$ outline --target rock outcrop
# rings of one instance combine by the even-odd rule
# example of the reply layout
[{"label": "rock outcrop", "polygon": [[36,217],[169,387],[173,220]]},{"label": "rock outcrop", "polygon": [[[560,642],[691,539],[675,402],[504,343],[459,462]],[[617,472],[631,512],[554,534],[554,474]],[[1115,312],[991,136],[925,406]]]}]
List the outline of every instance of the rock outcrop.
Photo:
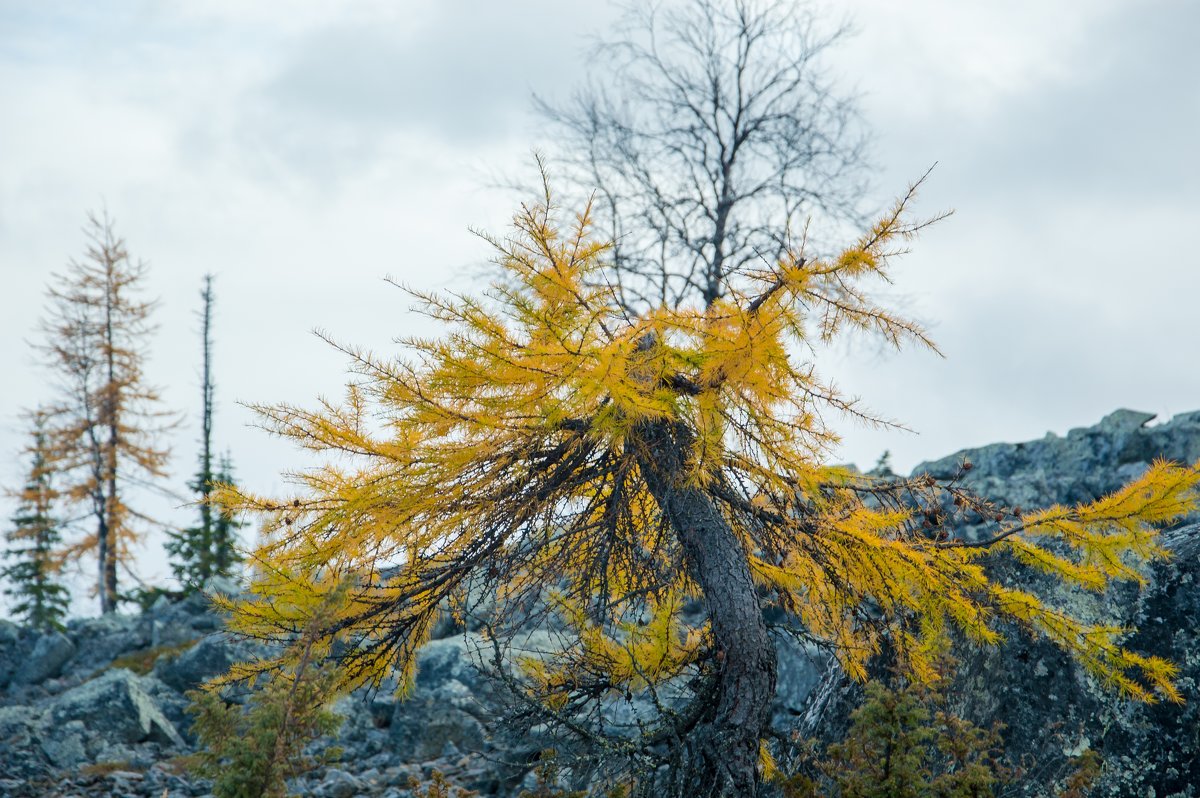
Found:
[{"label": "rock outcrop", "polygon": [[[257,652],[254,646],[220,631],[220,620],[199,597],[176,603],[161,600],[141,616],[116,615],[71,621],[66,631],[40,634],[0,621],[0,796],[138,795],[175,798],[208,794],[208,783],[186,776],[176,760],[193,749],[184,693]],[[518,760],[535,752],[523,741],[495,740],[489,698],[496,687],[476,667],[481,639],[476,632],[435,639],[421,651],[416,689],[406,701],[393,697],[394,683],[341,698],[335,709],[346,718],[336,742],[345,752],[339,767],[316,771],[292,786],[298,795],[406,797],[410,780],[441,771],[459,785],[492,795],[520,783],[524,769],[499,764],[510,751],[519,749]]]},{"label": "rock outcrop", "polygon": [[[176,602],[162,599],[143,614],[72,620],[65,631],[40,634],[0,620],[0,796],[120,795],[177,798],[206,795],[210,786],[181,772],[176,758],[192,750],[184,693],[253,653],[253,646],[228,636],[202,596]],[[955,711],[981,724],[1004,722],[1007,747],[1013,758],[1033,765],[1025,795],[1040,795],[1072,756],[1087,747],[1098,751],[1107,763],[1095,796],[1194,796],[1200,775],[1200,525],[1175,529],[1165,537],[1175,557],[1154,567],[1146,590],[1123,587],[1098,597],[1059,588],[1054,599],[1089,617],[1138,628],[1128,646],[1170,658],[1178,665],[1186,704],[1140,705],[1118,698],[1049,644],[1010,630],[1002,648],[962,648],[953,694]],[[528,761],[542,744],[534,738],[513,739],[494,724],[496,685],[475,669],[481,637],[448,628],[422,652],[416,689],[408,700],[397,700],[386,685],[343,698],[335,708],[347,718],[336,743],[346,752],[338,765],[307,775],[292,786],[296,793],[328,798],[409,796],[408,780],[440,769],[458,784],[488,794],[515,795],[530,782]],[[975,466],[964,479],[978,492],[1008,504],[1026,507],[1091,500],[1138,476],[1156,456],[1194,463],[1200,456],[1200,413],[1185,414],[1159,426],[1147,426],[1148,415],[1120,410],[1093,427],[1022,444],[995,444],[920,465],[916,471],[949,477],[967,457]],[[780,669],[773,721],[779,730],[837,740],[861,692],[813,652],[790,638],[779,638]]]},{"label": "rock outcrop", "polygon": [[[1001,560],[993,564],[993,574],[1004,581],[1022,581],[1088,621],[1136,629],[1123,643],[1134,651],[1166,657],[1179,667],[1178,685],[1185,703],[1144,704],[1120,697],[1108,686],[1099,683],[1054,645],[1010,627],[1003,630],[1007,642],[998,647],[959,646],[956,678],[945,689],[952,711],[981,725],[1002,724],[1007,755],[1028,772],[1006,795],[1050,796],[1058,778],[1070,771],[1070,760],[1087,748],[1100,754],[1105,766],[1091,797],[1144,796],[1183,798],[1200,794],[1200,537],[1200,523],[1187,523],[1162,535],[1173,557],[1151,566],[1145,588],[1120,584],[1100,595],[1055,585]],[[919,465],[914,472],[950,479],[965,459],[974,465],[962,480],[977,492],[1009,506],[1032,508],[1094,500],[1136,478],[1158,457],[1192,464],[1200,459],[1200,413],[1181,414],[1165,424],[1147,427],[1152,415],[1120,409],[1092,427],[1021,444],[994,444]],[[804,735],[836,740],[844,734],[849,713],[861,699],[860,688],[832,667],[813,693],[797,729]],[[955,531],[970,538],[972,529]]]}]

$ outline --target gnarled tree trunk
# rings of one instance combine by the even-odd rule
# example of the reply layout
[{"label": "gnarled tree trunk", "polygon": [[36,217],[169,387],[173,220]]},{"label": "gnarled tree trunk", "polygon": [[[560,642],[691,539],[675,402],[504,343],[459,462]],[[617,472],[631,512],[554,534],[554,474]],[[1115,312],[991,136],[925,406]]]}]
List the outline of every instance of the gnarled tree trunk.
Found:
[{"label": "gnarled tree trunk", "polygon": [[767,728],[776,685],[776,651],[765,625],[743,545],[704,490],[686,482],[686,460],[693,436],[682,424],[665,421],[643,423],[636,431],[634,445],[638,448],[639,465],[650,489],[682,547],[692,575],[704,593],[719,665],[716,701],[687,737],[685,766],[672,780],[684,795],[711,798],[752,797],[757,795],[757,765],[760,741]]}]

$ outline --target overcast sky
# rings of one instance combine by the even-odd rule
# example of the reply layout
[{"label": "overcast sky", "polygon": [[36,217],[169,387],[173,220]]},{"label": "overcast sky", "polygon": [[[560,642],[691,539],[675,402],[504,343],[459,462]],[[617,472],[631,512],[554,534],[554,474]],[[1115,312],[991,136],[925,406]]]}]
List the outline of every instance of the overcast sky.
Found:
[{"label": "overcast sky", "polygon": [[[149,377],[187,418],[175,441],[176,486],[194,471],[198,412],[198,293],[204,272],[216,273],[217,445],[231,450],[240,479],[257,491],[280,488],[280,472],[299,463],[290,445],[267,438],[240,403],[285,400],[301,404],[341,392],[344,360],[310,334],[314,328],[384,353],[395,336],[428,330],[385,276],[422,288],[470,288],[489,251],[467,228],[504,229],[513,195],[487,187],[493,176],[529,167],[531,149],[545,142],[530,111],[530,92],[564,97],[584,74],[588,36],[604,32],[616,13],[610,4],[531,0],[408,0],[388,2],[47,2],[0,0],[0,452],[15,453],[24,441],[19,412],[49,397],[27,341],[35,339],[47,280],[83,251],[85,212],[106,206],[134,255],[149,262],[148,294],[161,299]],[[888,448],[899,470],[971,445],[1033,438],[1093,423],[1120,406],[1169,415],[1200,408],[1195,305],[1200,292],[1200,260],[1192,239],[1200,224],[1200,4],[1192,0],[853,0],[835,5],[858,29],[831,59],[874,131],[875,201],[881,206],[937,161],[918,212],[956,211],[922,237],[896,269],[898,299],[929,326],[947,358],[923,352],[887,355],[863,344],[830,353],[819,367],[867,405],[910,426],[916,433],[863,431],[847,421],[841,459],[869,467]],[[17,487],[22,464],[4,456],[0,481]],[[150,577],[164,571],[156,540],[147,556]],[[181,524],[191,516],[166,504],[160,513]]]}]

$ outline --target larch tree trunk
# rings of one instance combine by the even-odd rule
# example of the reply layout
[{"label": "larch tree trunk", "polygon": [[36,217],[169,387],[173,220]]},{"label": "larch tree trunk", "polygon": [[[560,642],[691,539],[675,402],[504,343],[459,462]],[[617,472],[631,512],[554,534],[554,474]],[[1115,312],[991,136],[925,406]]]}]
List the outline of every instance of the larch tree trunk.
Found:
[{"label": "larch tree trunk", "polygon": [[767,729],[776,685],[776,652],[763,618],[744,546],[708,495],[701,488],[687,483],[686,460],[693,436],[683,425],[665,420],[641,424],[635,435],[641,468],[649,488],[682,547],[691,574],[704,593],[718,662],[716,701],[686,737],[686,763],[673,778],[681,794],[696,798],[752,798],[758,794],[757,767],[760,741]]}]

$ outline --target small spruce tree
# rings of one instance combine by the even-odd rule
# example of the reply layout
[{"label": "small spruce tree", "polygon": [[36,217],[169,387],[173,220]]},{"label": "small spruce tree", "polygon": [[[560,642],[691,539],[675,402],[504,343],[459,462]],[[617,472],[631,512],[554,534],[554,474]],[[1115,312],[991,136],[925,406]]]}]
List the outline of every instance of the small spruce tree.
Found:
[{"label": "small spruce tree", "polygon": [[172,560],[171,566],[175,576],[180,582],[185,592],[196,591],[213,576],[231,576],[242,559],[237,548],[238,532],[244,525],[234,513],[223,507],[213,507],[207,498],[217,484],[236,487],[233,467],[229,454],[220,457],[218,467],[206,477],[200,470],[188,486],[196,493],[201,523],[172,534],[165,547]]},{"label": "small spruce tree", "polygon": [[799,773],[782,781],[783,794],[788,798],[813,798],[832,795],[838,798],[989,798],[1014,775],[1001,761],[1001,741],[999,728],[985,729],[943,711],[933,711],[916,686],[893,690],[873,682],[866,685],[866,700],[851,716],[851,728],[842,742],[829,746],[826,757],[815,764],[816,779]]},{"label": "small spruce tree", "polygon": [[[212,793],[217,798],[281,798],[288,795],[286,781],[337,758],[342,752],[334,745],[315,752],[307,751],[309,745],[322,737],[336,733],[344,719],[329,708],[343,677],[332,664],[320,664],[329,651],[318,637],[321,627],[314,617],[296,638],[303,650],[299,661],[274,673],[251,692],[244,706],[224,700],[221,689],[243,680],[250,671],[237,666],[225,676],[187,694],[192,703],[187,710],[194,717],[192,729],[199,742],[193,770],[199,775],[213,779]],[[316,617],[329,620],[320,613]]]},{"label": "small spruce tree", "polygon": [[59,548],[61,544],[59,524],[53,513],[53,507],[57,494],[53,488],[47,454],[46,414],[39,410],[31,415],[32,423],[31,442],[25,451],[30,456],[30,466],[23,489],[13,493],[19,503],[7,536],[9,546],[4,555],[10,562],[0,570],[0,574],[10,585],[3,593],[14,600],[11,613],[33,627],[44,630],[61,628],[69,603],[69,592],[56,579],[60,566]]},{"label": "small spruce tree", "polygon": [[196,772],[213,780],[213,795],[217,798],[282,798],[287,795],[286,781],[338,756],[337,748],[328,747],[316,755],[305,755],[305,748],[318,738],[335,733],[343,718],[327,708],[329,694],[337,678],[331,666],[319,667],[310,662],[294,672],[279,674],[261,689],[253,691],[245,707],[227,702],[216,692],[200,690],[189,693],[192,702],[188,711],[194,716],[193,729],[201,744]]},{"label": "small spruce tree", "polygon": [[[223,506],[216,506],[212,524],[211,575],[229,576],[242,559],[237,546],[238,532],[245,524],[238,519],[236,515]],[[230,455],[227,451],[220,459],[217,471],[214,478],[214,485],[237,485]]]}]

